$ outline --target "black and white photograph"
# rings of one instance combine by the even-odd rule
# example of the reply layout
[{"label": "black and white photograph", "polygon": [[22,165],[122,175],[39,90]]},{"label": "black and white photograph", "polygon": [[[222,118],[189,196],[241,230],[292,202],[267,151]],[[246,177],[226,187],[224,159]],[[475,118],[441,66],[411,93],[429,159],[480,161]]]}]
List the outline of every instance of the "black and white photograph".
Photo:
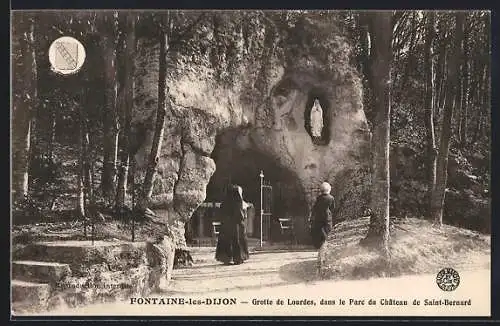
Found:
[{"label": "black and white photograph", "polygon": [[12,10],[10,15],[11,133],[10,317],[29,316],[380,316],[491,317],[491,11],[484,10],[138,10]]}]

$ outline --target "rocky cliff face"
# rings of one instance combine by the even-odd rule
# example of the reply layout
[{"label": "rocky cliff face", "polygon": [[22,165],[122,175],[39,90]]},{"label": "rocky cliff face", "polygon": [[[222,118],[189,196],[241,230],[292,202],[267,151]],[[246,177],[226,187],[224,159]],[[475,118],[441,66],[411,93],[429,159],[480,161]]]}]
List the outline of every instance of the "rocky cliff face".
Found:
[{"label": "rocky cliff face", "polygon": [[[317,194],[312,191],[323,181],[329,181],[333,187],[332,192],[337,199],[339,218],[350,218],[360,214],[366,204],[363,194],[368,183],[369,142],[370,137],[362,105],[361,83],[356,71],[349,63],[349,46],[342,35],[333,35],[329,46],[334,50],[325,58],[304,47],[300,55],[285,52],[283,61],[273,55],[260,62],[242,60],[237,69],[237,77],[230,83],[222,83],[216,75],[214,67],[207,61],[191,62],[187,54],[173,52],[168,55],[168,85],[167,94],[171,104],[166,117],[164,137],[154,185],[152,209],[177,231],[179,245],[183,244],[183,225],[206,196],[207,185],[217,168],[219,174],[231,168],[231,161],[219,158],[217,163],[211,156],[216,145],[222,153],[230,148],[265,156],[280,170],[284,171],[304,201],[310,205]],[[139,148],[135,156],[139,173],[145,171],[153,137],[158,95],[158,44],[148,39],[139,39],[135,83],[136,87],[133,120],[133,128]],[[308,129],[308,113],[315,98],[319,98],[323,108],[325,133],[321,141],[313,140]]]}]

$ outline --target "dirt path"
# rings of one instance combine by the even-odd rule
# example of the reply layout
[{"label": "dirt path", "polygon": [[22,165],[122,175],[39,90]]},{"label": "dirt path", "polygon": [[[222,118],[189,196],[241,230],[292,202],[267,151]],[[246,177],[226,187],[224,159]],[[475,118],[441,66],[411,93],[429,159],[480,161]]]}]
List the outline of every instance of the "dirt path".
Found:
[{"label": "dirt path", "polygon": [[251,254],[250,259],[243,264],[226,266],[215,260],[213,251],[200,254],[194,253],[192,258],[203,261],[188,268],[176,269],[173,274],[170,294],[196,294],[246,289],[253,289],[314,281],[317,277],[317,251],[308,250],[306,251],[280,252],[267,252]]}]

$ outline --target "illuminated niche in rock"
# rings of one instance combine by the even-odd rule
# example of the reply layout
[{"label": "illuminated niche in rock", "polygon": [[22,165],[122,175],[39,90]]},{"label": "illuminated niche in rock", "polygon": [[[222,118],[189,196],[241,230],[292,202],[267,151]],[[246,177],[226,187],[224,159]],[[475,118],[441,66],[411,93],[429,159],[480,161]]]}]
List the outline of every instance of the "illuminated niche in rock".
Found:
[{"label": "illuminated niche in rock", "polygon": [[330,107],[329,103],[323,94],[318,91],[311,91],[308,97],[304,113],[305,128],[315,145],[328,145],[330,138]]}]

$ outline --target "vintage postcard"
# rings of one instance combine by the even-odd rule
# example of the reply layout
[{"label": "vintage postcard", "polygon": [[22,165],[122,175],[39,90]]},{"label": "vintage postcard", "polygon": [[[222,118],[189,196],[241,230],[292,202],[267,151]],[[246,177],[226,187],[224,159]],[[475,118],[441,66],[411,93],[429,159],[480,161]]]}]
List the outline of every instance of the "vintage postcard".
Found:
[{"label": "vintage postcard", "polygon": [[11,316],[249,316],[491,316],[490,109],[491,40],[490,11],[225,10],[23,10],[11,12],[11,196]]}]

